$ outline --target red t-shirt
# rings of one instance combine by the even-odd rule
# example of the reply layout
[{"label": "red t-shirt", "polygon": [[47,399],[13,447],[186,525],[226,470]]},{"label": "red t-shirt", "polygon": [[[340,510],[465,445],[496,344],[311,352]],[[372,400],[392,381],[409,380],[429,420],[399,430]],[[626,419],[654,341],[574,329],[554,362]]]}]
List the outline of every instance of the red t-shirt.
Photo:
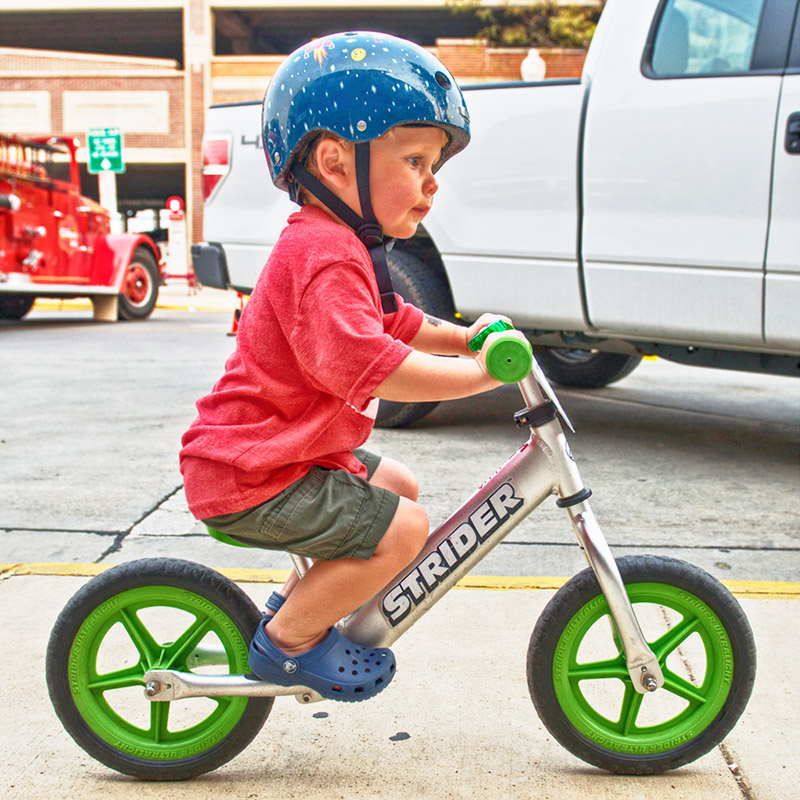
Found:
[{"label": "red t-shirt", "polygon": [[353,232],[316,207],[307,206],[291,215],[241,315],[235,352],[227,360],[224,374],[209,394],[197,402],[198,417],[183,436],[180,463],[188,506],[197,519],[245,510],[269,499],[303,476],[314,465],[345,470],[365,477],[365,469],[351,452],[366,441],[374,425],[373,391],[411,352],[410,343],[422,324],[423,312],[398,298],[398,312],[384,316],[369,254]]}]

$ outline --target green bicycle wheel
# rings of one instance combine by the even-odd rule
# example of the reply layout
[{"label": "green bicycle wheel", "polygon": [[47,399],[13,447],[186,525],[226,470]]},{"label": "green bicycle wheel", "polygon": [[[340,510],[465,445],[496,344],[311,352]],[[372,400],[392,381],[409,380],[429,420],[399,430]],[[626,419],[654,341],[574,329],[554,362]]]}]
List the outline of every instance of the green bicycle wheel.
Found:
[{"label": "green bicycle wheel", "polygon": [[65,729],[86,752],[115,771],[148,780],[183,780],[217,768],[238,754],[258,733],[272,708],[273,698],[224,697],[220,698],[189,698],[168,702],[145,699],[143,674],[154,668],[217,674],[249,673],[248,654],[250,639],[261,617],[253,602],[232,582],[205,566],[175,559],[143,559],[109,569],[85,585],[65,606],[54,626],[47,651],[47,679],[52,703]]},{"label": "green bicycle wheel", "polygon": [[724,586],[699,568],[678,560],[652,556],[620,558],[617,563],[641,628],[663,671],[665,686],[651,694],[640,694],[634,689],[605,600],[592,570],[585,570],[563,586],[545,608],[532,634],[527,661],[528,686],[538,714],[552,735],[575,756],[604,769],[623,774],[650,774],[673,769],[699,758],[719,743],[738,720],[750,696],[755,677],[755,648],[752,633],[741,607]]}]

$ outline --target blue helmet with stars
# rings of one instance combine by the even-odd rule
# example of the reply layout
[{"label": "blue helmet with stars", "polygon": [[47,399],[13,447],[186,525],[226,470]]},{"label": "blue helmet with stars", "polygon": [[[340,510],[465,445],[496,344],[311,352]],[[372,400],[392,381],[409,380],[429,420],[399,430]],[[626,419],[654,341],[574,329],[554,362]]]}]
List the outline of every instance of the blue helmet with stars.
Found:
[{"label": "blue helmet with stars", "polygon": [[447,133],[448,140],[436,169],[469,143],[469,119],[463,95],[449,71],[435,56],[415,43],[386,34],[374,32],[349,32],[323,36],[297,49],[283,61],[270,82],[262,107],[262,128],[264,148],[273,183],[280,189],[289,190],[293,165],[306,143],[322,131],[328,131],[345,140],[357,143],[376,139],[398,124],[422,124],[440,127]]}]

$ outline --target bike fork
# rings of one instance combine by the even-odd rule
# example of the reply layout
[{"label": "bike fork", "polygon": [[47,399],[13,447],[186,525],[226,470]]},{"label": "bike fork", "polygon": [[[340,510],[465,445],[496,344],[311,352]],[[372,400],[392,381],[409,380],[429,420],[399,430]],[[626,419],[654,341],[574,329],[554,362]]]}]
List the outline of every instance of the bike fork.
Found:
[{"label": "bike fork", "polygon": [[611,551],[588,504],[584,501],[567,509],[571,524],[588,563],[593,570],[608,604],[613,623],[622,643],[628,671],[635,689],[639,693],[652,692],[664,685],[664,678],[657,658],[645,640]]},{"label": "bike fork", "polygon": [[591,492],[584,485],[566,439],[559,416],[571,430],[572,426],[536,364],[533,373],[520,383],[520,389],[528,407],[517,415],[525,421],[536,420],[540,424],[531,426],[533,438],[548,455],[551,467],[556,474],[557,505],[565,509],[584,556],[596,576],[624,650],[626,665],[634,687],[638,693],[652,692],[664,685],[664,678],[657,658],[647,643],[637,620],[612,553],[588,502]]}]

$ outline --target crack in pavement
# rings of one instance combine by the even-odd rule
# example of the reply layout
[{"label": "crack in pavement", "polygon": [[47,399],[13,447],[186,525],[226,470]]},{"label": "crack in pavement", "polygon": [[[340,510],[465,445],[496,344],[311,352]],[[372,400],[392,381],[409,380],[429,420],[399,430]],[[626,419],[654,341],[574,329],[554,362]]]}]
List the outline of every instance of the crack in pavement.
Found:
[{"label": "crack in pavement", "polygon": [[133,529],[154,513],[166,502],[173,497],[183,488],[183,484],[179,484],[175,489],[165,495],[146,511],[126,529],[117,533],[113,543],[93,562],[98,564],[112,554],[121,550],[123,542]]},{"label": "crack in pavement", "polygon": [[758,800],[750,783],[747,778],[742,772],[740,766],[736,761],[726,743],[724,741],[719,744],[717,749],[719,750],[734,778],[744,800]]}]

